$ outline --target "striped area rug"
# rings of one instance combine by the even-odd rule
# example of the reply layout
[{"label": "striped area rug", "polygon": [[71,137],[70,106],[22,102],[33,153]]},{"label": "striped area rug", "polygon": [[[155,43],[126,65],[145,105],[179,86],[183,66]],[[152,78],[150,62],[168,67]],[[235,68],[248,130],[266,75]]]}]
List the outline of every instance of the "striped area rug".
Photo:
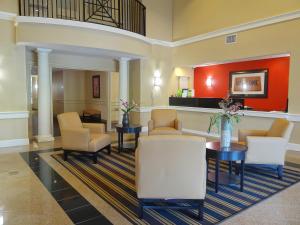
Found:
[{"label": "striped area rug", "polygon": [[[102,152],[97,164],[92,164],[92,160],[84,157],[70,156],[67,162],[64,161],[61,153],[57,153],[52,156],[66,168],[87,185],[91,189],[107,202],[125,217],[133,224],[187,224],[191,225],[195,224],[217,224],[231,216],[240,212],[247,208],[300,181],[300,173],[291,169],[285,168],[283,180],[277,179],[275,173],[251,168],[246,168],[245,173],[245,181],[244,192],[239,192],[239,186],[220,186],[218,194],[214,192],[213,184],[208,182],[207,187],[207,192],[204,207],[204,220],[200,223],[196,219],[197,210],[159,210],[146,209],[144,213],[144,219],[140,220],[137,216],[138,204],[135,188],[135,178],[134,155],[125,153],[120,154],[113,150],[111,156]],[[222,170],[227,171],[227,165],[222,163]],[[213,162],[209,166],[212,171],[214,168]]]}]

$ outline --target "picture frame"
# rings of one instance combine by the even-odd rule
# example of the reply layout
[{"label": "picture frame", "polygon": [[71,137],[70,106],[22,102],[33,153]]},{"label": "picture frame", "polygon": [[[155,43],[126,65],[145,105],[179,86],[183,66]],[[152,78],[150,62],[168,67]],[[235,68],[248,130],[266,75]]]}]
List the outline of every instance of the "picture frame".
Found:
[{"label": "picture frame", "polygon": [[93,75],[92,78],[92,84],[93,94],[93,98],[100,98],[100,75]]},{"label": "picture frame", "polygon": [[231,97],[246,98],[267,98],[268,94],[268,69],[258,69],[254,70],[236,71],[230,72],[229,87],[229,93]]},{"label": "picture frame", "polygon": [[181,97],[183,98],[187,98],[188,96],[188,89],[184,89],[186,88],[182,89],[182,96]]}]

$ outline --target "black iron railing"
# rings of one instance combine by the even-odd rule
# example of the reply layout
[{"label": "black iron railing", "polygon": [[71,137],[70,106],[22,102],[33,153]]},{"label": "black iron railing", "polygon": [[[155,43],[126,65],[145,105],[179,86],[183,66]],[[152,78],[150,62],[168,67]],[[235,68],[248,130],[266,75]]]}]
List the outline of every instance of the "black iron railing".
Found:
[{"label": "black iron railing", "polygon": [[142,35],[146,35],[146,7],[138,0],[19,0],[19,14],[22,16],[45,17],[50,18],[55,18],[94,23],[115,27],[137,33]]}]

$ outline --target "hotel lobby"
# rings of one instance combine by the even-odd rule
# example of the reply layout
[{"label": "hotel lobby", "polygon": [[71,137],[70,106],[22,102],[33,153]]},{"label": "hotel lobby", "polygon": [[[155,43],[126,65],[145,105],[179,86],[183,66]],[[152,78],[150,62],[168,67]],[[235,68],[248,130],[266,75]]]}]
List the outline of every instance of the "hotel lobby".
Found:
[{"label": "hotel lobby", "polygon": [[300,66],[300,1],[254,0],[248,1],[226,0],[0,0],[0,177],[0,225],[77,225],[175,224],[300,225]]}]

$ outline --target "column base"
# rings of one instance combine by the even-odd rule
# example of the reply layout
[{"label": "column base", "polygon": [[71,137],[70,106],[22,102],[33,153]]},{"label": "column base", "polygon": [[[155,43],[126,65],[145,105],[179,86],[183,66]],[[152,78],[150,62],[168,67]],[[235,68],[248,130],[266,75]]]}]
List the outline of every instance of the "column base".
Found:
[{"label": "column base", "polygon": [[51,135],[37,135],[39,136],[35,136],[35,140],[36,138],[37,142],[41,143],[39,142],[50,142],[55,140],[53,136]]}]

